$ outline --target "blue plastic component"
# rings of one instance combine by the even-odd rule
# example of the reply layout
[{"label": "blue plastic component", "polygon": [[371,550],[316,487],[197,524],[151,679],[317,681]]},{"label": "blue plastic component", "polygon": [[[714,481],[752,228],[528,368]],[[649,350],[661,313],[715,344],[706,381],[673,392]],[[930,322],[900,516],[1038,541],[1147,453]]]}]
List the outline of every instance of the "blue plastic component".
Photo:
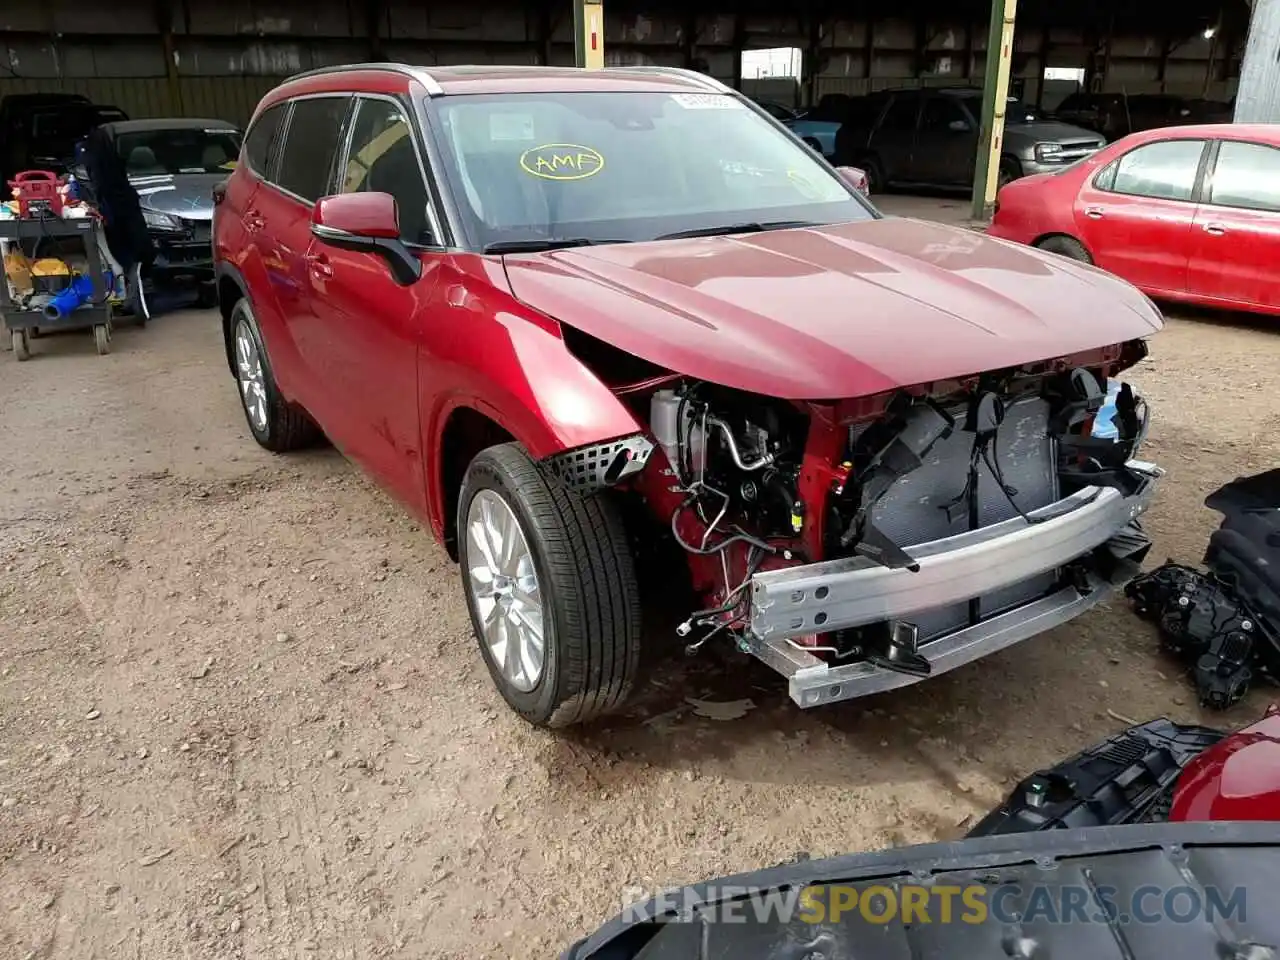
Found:
[{"label": "blue plastic component", "polygon": [[82,274],[75,277],[70,285],[53,296],[44,309],[45,315],[51,319],[60,319],[79,308],[89,301],[93,294],[93,286],[91,277]]},{"label": "blue plastic component", "polygon": [[1114,440],[1118,438],[1118,430],[1114,422],[1114,417],[1116,413],[1116,402],[1121,386],[1118,380],[1111,379],[1108,383],[1106,398],[1093,423],[1092,434],[1094,438]]}]

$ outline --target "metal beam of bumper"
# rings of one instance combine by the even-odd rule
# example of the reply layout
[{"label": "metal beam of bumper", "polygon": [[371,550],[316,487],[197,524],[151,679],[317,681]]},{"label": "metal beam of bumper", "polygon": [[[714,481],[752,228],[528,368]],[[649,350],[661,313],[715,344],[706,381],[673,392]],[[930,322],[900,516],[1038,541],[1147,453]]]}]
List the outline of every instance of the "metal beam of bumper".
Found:
[{"label": "metal beam of bumper", "polygon": [[1037,522],[1029,524],[1021,517],[945,539],[907,548],[906,552],[920,564],[918,572],[888,568],[860,556],[756,574],[752,581],[751,634],[763,640],[781,640],[898,619],[984,595],[1057,568],[1087,554],[1121,532],[1148,508],[1160,471],[1155,466],[1133,462],[1130,467],[1148,478],[1139,491],[1129,498],[1114,488],[1088,488],[1030,514]]}]

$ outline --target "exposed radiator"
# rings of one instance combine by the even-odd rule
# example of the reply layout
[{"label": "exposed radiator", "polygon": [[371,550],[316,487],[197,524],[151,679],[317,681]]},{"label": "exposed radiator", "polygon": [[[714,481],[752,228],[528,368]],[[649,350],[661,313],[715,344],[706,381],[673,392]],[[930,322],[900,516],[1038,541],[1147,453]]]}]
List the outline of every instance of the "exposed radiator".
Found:
[{"label": "exposed radiator", "polygon": [[[939,539],[1011,519],[1019,514],[983,462],[980,467],[977,494],[977,523],[972,523],[966,506],[950,513],[944,508],[962,494],[967,480],[974,434],[957,428],[949,437],[935,444],[923,466],[896,480],[870,513],[875,525],[898,544],[905,547]],[[1013,499],[1024,513],[1057,501],[1060,497],[1054,443],[1048,433],[1049,403],[1040,397],[1029,397],[1010,404],[993,446],[993,457],[1003,473],[1005,483],[1018,491]],[[1052,570],[978,599],[979,620],[1042,597],[1054,584],[1057,575]],[[970,605],[963,603],[931,611],[916,618],[921,640],[928,640],[971,624]],[[959,423],[964,423],[964,407],[949,411]]]}]

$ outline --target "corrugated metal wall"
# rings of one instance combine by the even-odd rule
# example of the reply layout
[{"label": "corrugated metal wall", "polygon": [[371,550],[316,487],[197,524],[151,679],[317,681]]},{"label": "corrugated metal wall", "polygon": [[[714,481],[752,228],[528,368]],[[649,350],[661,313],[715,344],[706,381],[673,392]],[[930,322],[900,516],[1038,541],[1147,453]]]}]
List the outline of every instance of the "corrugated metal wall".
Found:
[{"label": "corrugated metal wall", "polygon": [[1239,90],[1235,110],[1235,121],[1269,123],[1280,122],[1280,0],[1253,0],[1250,35],[1242,65]]},{"label": "corrugated metal wall", "polygon": [[132,117],[191,116],[216,118],[239,124],[246,122],[257,103],[266,92],[280,82],[278,77],[243,76],[239,77],[185,77],[172,84],[165,78],[0,78],[0,97],[11,93],[62,92],[83,94],[97,103],[118,106]]},{"label": "corrugated metal wall", "polygon": [[[371,23],[363,0],[191,0],[173,6],[170,64],[157,15],[164,7],[149,0],[122,0],[94,7],[75,0],[43,0],[39,4],[0,0],[0,93],[72,90],[140,117],[170,114],[209,115],[244,123],[259,97],[283,77],[311,67],[364,60],[374,56],[420,63],[572,63],[570,0],[554,0],[550,17],[537,5],[520,5],[511,0],[432,0],[387,0],[380,18]],[[822,26],[814,94],[857,93],[902,84],[980,84],[985,56],[985,23],[914,22],[890,16],[873,20],[833,19]],[[620,13],[606,4],[606,57],[608,64],[684,64],[690,55],[699,68],[727,82],[733,77],[735,34],[749,47],[809,46],[808,30],[796,12],[736,19],[723,14],[650,16]],[[1105,89],[1134,93],[1164,91],[1193,96],[1229,97],[1234,81],[1213,77],[1209,42],[1194,34],[1168,50],[1163,39],[1117,36],[1105,51]],[[1018,25],[1012,74],[1032,100],[1045,66],[1082,66],[1100,54],[1099,38],[1079,30],[1046,29],[1030,22]]]}]

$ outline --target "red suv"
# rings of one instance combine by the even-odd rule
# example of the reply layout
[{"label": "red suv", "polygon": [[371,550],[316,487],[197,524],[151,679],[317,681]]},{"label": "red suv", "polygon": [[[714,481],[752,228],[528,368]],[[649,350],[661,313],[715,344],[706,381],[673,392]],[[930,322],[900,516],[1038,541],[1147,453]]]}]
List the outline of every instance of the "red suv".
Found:
[{"label": "red suv", "polygon": [[422,68],[378,63],[295,76],[266,96],[250,122],[239,167],[218,194],[213,233],[227,356],[255,439],[280,452],[326,437],[428,523],[458,562],[481,653],[507,703],[533,723],[563,726],[615,708],[627,697],[652,636],[641,633],[641,583],[654,583],[690,653],[711,642],[733,646],[782,672],[797,703],[809,707],[914,683],[1009,646],[1090,609],[1134,571],[1149,545],[1137,524],[1161,471],[1133,457],[1146,432],[1146,404],[1112,379],[1142,357],[1161,315],[1139,291],[1086,265],[942,225],[882,217],[858,191],[856,171],[837,171],[751,102],[704,75],[670,69]]}]

